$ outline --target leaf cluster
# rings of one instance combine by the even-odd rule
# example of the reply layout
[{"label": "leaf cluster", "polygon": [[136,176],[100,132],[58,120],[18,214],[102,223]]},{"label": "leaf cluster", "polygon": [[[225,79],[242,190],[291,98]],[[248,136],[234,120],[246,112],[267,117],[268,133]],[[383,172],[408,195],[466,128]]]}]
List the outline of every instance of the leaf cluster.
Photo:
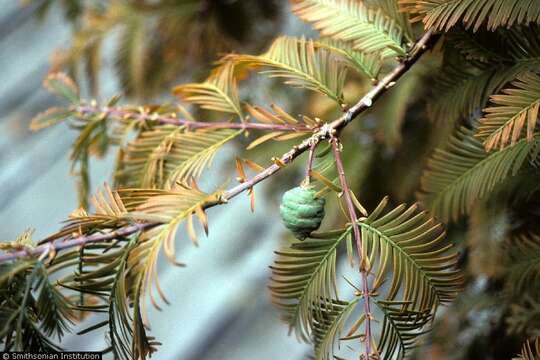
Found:
[{"label": "leaf cluster", "polygon": [[[382,358],[402,357],[414,347],[416,339],[428,323],[439,305],[449,303],[460,289],[462,278],[456,267],[456,254],[450,250],[451,246],[444,244],[444,232],[440,224],[423,212],[418,212],[416,206],[408,207],[402,205],[387,211],[388,199],[384,199],[370,215],[359,223],[361,228],[366,269],[373,277],[371,287],[375,301],[383,315],[384,322],[377,349]],[[274,301],[283,311],[285,320],[301,339],[314,341],[317,358],[330,359],[334,355],[336,340],[347,341],[358,339],[358,329],[365,320],[365,315],[359,315],[354,311],[361,298],[360,292],[350,301],[343,301],[338,293],[337,269],[339,249],[344,247],[351,254],[353,246],[350,226],[343,230],[313,235],[309,240],[293,243],[291,247],[277,251],[278,257],[271,268],[273,274],[270,287]]]}]

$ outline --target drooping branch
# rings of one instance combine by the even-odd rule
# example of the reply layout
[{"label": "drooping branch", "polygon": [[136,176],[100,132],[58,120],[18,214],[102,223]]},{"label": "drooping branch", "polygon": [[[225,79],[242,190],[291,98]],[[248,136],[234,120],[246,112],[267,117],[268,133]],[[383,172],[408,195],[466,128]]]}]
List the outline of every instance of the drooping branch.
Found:
[{"label": "drooping branch", "polygon": [[[207,204],[206,208],[226,203],[236,196],[276,173],[310,148],[315,144],[338,135],[343,128],[360,114],[372,106],[373,102],[381,96],[394,85],[397,80],[426,52],[437,38],[430,29],[424,34],[412,48],[408,56],[403,59],[392,71],[383,78],[363,97],[353,106],[346,110],[344,114],[332,122],[313,130],[313,135],[294,147],[279,158],[273,159],[274,163],[250,179],[224,192],[218,202]],[[159,225],[154,223],[145,223],[127,226],[105,234],[95,234],[68,239],[57,240],[52,243],[53,249],[57,251],[91,242],[107,241],[117,236],[128,236],[148,227]],[[0,257],[1,262],[29,256],[29,252],[25,251],[18,251],[5,254]],[[44,244],[31,250],[30,255],[36,256],[51,250],[51,244]],[[174,124],[180,125],[177,118],[171,118],[167,120],[165,116],[164,121],[170,121]],[[124,116],[125,114],[118,113],[114,114],[109,113],[109,116]],[[199,123],[211,125],[200,125],[208,127],[220,123]],[[256,125],[266,125],[264,124],[252,124]],[[153,116],[147,113],[148,117]]]},{"label": "drooping branch", "polygon": [[365,263],[362,240],[360,230],[358,224],[358,219],[354,204],[351,195],[351,191],[345,176],[344,166],[341,155],[341,145],[336,137],[331,139],[331,143],[339,179],[342,190],[342,194],[348,211],[352,227],[354,239],[356,243],[360,265],[359,269],[361,273],[362,291],[362,295],[364,300],[365,326],[365,335],[364,339],[365,343],[365,351],[366,359],[370,359],[372,338],[371,331],[370,289],[369,288],[367,269]]},{"label": "drooping branch", "polygon": [[202,122],[179,118],[174,112],[167,115],[149,111],[143,108],[137,109],[116,106],[108,107],[107,106],[101,107],[93,103],[89,105],[82,105],[74,107],[74,111],[84,117],[97,115],[110,117],[118,119],[129,119],[137,121],[151,121],[163,124],[185,126],[190,129],[201,129],[205,128],[220,129],[245,129],[274,131],[307,132],[312,132],[312,129],[302,124],[273,124],[246,122]]},{"label": "drooping branch", "polygon": [[37,247],[24,250],[20,250],[15,252],[5,253],[0,255],[0,263],[7,261],[29,256],[35,256],[42,255],[49,252],[57,252],[62,250],[79,246],[83,246],[90,243],[103,242],[124,237],[129,236],[138,232],[159,225],[156,223],[137,223],[106,233],[97,233],[90,235],[83,235],[70,239],[54,241]]}]

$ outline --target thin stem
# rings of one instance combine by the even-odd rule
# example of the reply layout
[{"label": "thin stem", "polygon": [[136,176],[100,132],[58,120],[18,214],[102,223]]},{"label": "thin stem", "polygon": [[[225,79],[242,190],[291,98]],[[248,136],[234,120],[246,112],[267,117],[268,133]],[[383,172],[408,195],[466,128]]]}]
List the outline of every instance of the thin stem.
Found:
[{"label": "thin stem", "polygon": [[[283,167],[289,164],[300,155],[322,140],[329,139],[333,137],[357,116],[369,108],[375,100],[392,87],[395,82],[407,71],[434,42],[436,38],[429,29],[419,40],[412,49],[409,56],[404,59],[369,92],[356,104],[347,110],[342,116],[330,123],[313,130],[313,135],[294,147],[278,159],[275,159],[273,164],[249,180],[231,188],[222,194],[220,201],[209,204],[204,208],[207,208],[226,203],[234,197],[276,173]],[[56,251],[92,242],[107,241],[119,236],[128,236],[134,233],[159,225],[159,223],[139,223],[121,228],[109,233],[101,234],[84,235],[70,240],[56,241],[52,243]],[[6,261],[29,256],[39,255],[51,249],[48,243],[26,251],[18,251],[0,255],[0,263]],[[180,124],[178,118],[169,118],[173,123]],[[196,123],[208,127],[217,123]],[[127,114],[113,113],[112,116],[122,116]],[[168,121],[168,117],[164,117],[162,121]],[[184,124],[193,122],[182,120]],[[262,126],[267,124],[251,124]],[[138,114],[146,117],[151,115]],[[237,124],[242,128],[243,124]],[[224,123],[230,125],[233,123]]]},{"label": "thin stem", "polygon": [[330,125],[338,130],[343,128],[361,113],[371,107],[374,102],[388,90],[393,87],[398,79],[409,70],[411,66],[415,64],[421,56],[423,54],[433,45],[440,36],[441,35],[434,35],[433,30],[428,30],[418,41],[412,48],[408,56],[401,61],[397,66],[380,81],[360,100],[339,118]]},{"label": "thin stem", "polygon": [[311,132],[314,130],[304,125],[300,124],[296,125],[292,124],[272,124],[244,122],[240,123],[226,122],[201,122],[178,118],[175,114],[171,114],[167,115],[155,113],[148,113],[137,110],[120,107],[100,107],[97,105],[92,104],[90,105],[81,105],[74,108],[74,110],[84,116],[98,115],[102,114],[119,119],[130,119],[138,121],[154,121],[163,124],[168,124],[172,125],[185,126],[190,129],[200,129],[204,128],[221,129],[242,129],[246,130],[251,129],[256,130],[302,132]]},{"label": "thin stem", "polygon": [[329,124],[325,124],[316,130],[313,135],[294,147],[271,165],[253,178],[228,190],[222,197],[224,201],[226,201],[279,171],[283,166],[288,164],[301,154],[324,139],[328,139],[334,136],[355,118],[370,107],[372,103],[395,84],[395,83],[420,57],[435,41],[438,36],[433,36],[432,30],[428,30],[419,40],[412,49],[408,57],[404,59],[369,92],[353,106],[346,111],[343,115]]},{"label": "thin stem", "polygon": [[341,147],[338,139],[335,137],[331,139],[332,148],[334,155],[339,179],[342,190],[342,195],[346,204],[353,231],[354,239],[355,239],[360,263],[359,269],[361,273],[362,289],[362,293],[364,300],[364,309],[366,322],[365,329],[365,349],[366,359],[369,360],[371,353],[371,342],[372,344],[371,326],[370,294],[367,271],[364,261],[363,245],[361,235],[358,224],[358,219],[351,195],[351,191],[347,182],[345,175],[344,167],[341,155]]},{"label": "thin stem", "polygon": [[102,242],[112,240],[120,237],[124,237],[159,225],[158,223],[137,223],[106,233],[97,233],[90,235],[84,235],[68,240],[60,239],[53,242],[49,242],[31,249],[1,254],[0,257],[0,263],[11,260],[28,256],[34,256],[41,255],[52,250],[55,252],[66,249],[79,246],[83,246],[90,243]]},{"label": "thin stem", "polygon": [[309,148],[308,159],[306,170],[306,178],[308,183],[310,182],[311,178],[312,171],[313,167],[314,156],[315,150],[318,144],[317,143],[313,143],[311,147]]}]

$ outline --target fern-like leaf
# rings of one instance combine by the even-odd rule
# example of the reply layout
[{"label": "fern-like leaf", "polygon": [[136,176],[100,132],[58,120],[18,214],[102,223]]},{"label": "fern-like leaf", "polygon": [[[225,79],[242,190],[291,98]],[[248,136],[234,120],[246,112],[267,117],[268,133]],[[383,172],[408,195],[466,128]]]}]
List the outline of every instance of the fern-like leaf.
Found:
[{"label": "fern-like leaf", "polygon": [[434,89],[438,95],[428,103],[428,112],[431,119],[442,124],[452,125],[462,118],[478,117],[481,109],[486,106],[490,95],[496,93],[507,83],[513,80],[520,74],[531,70],[540,65],[540,59],[520,62],[513,66],[507,66],[499,64],[477,68],[459,62],[447,65],[437,77]]},{"label": "fern-like leaf", "polygon": [[429,309],[418,311],[407,309],[407,303],[399,302],[376,301],[375,303],[384,315],[381,333],[377,348],[382,360],[400,359],[404,359],[407,354],[417,346],[417,339],[427,331],[423,329],[433,320],[433,315]]},{"label": "fern-like leaf", "polygon": [[85,210],[81,208],[72,213],[62,229],[43,240],[41,244],[54,241],[67,236],[72,236],[75,234],[84,234],[89,235],[95,232],[106,231],[128,225],[133,221],[128,216],[128,212],[134,210],[134,206],[127,208],[117,192],[113,192],[106,184],[103,189],[97,192],[90,200],[96,211],[92,214],[88,214]]},{"label": "fern-like leaf", "polygon": [[[450,251],[451,245],[445,244],[443,226],[423,212],[417,212],[417,206],[408,207],[401,205],[390,211],[386,210],[389,199],[385,198],[368,217],[360,221],[366,270],[373,274],[372,291],[384,299],[378,305],[382,308],[385,319],[380,345],[380,349],[385,359],[392,359],[395,354],[402,356],[415,345],[415,339],[422,334],[421,330],[431,319],[438,306],[452,301],[461,287],[462,277],[457,267],[457,253]],[[331,360],[337,339],[360,297],[349,303],[339,300],[336,282],[336,267],[338,247],[344,245],[348,252],[352,252],[351,226],[346,229],[311,235],[317,238],[294,243],[291,248],[277,252],[279,256],[272,267],[272,282],[270,288],[276,305],[284,311],[284,318],[302,339],[314,341],[317,358]],[[360,337],[356,332],[365,319],[361,316],[357,317],[348,334],[341,340],[348,340]]]},{"label": "fern-like leaf", "polygon": [[353,312],[358,302],[359,298],[350,302],[346,302],[337,300],[323,299],[322,301],[331,305],[325,305],[325,311],[318,313],[314,316],[313,333],[313,341],[315,345],[315,353],[318,360],[328,360],[337,359],[334,355],[334,349],[337,341],[340,338],[347,321]]},{"label": "fern-like leaf", "polygon": [[511,59],[507,48],[503,52],[504,43],[501,39],[502,31],[491,32],[486,30],[475,32],[465,30],[461,27],[457,27],[445,35],[445,47],[454,49],[450,51],[459,51],[464,58],[469,61],[475,62],[475,61],[486,64],[491,63],[495,63],[499,64]]},{"label": "fern-like leaf", "polygon": [[[413,349],[417,346],[416,340],[426,332],[426,328],[433,318],[431,310],[427,309],[421,311],[409,310],[406,302],[384,301],[375,301],[383,316],[382,324],[377,345],[378,358],[385,360],[402,359]],[[358,334],[358,330],[365,320],[365,315],[355,311],[360,298],[356,297],[350,302],[335,300],[325,300],[332,305],[327,306],[323,312],[314,314],[313,335],[316,358],[322,360],[336,359],[335,350],[337,343],[344,344],[350,341],[358,341],[363,336]]]},{"label": "fern-like leaf", "polygon": [[0,277],[3,287],[0,293],[0,319],[2,323],[0,330],[0,340],[4,345],[4,351],[61,352],[61,348],[52,342],[49,337],[55,334],[60,340],[64,331],[68,330],[73,320],[71,303],[50,281],[44,264],[39,261],[27,261],[23,260],[12,264],[3,265],[0,271]]},{"label": "fern-like leaf", "polygon": [[334,238],[328,239],[311,239],[293,244],[290,249],[283,249],[276,252],[278,258],[271,267],[272,273],[270,288],[274,304],[284,311],[283,319],[289,324],[291,330],[294,329],[299,337],[307,341],[313,329],[313,317],[318,313],[324,312],[331,303],[326,303],[324,299],[337,299],[336,271],[337,248],[343,242],[350,241],[350,231],[345,231]]},{"label": "fern-like leaf", "polygon": [[80,100],[79,94],[79,90],[76,84],[69,77],[62,73],[55,73],[48,75],[44,81],[44,87],[48,89],[52,93],[58,96],[63,98],[73,104],[78,104]]},{"label": "fern-like leaf", "polygon": [[385,13],[385,15],[392,19],[400,26],[403,31],[404,37],[409,41],[414,41],[414,37],[412,29],[412,25],[409,19],[409,14],[405,13],[400,10],[399,4],[397,0],[364,0],[364,2],[368,7],[380,9]]},{"label": "fern-like leaf", "polygon": [[241,119],[243,119],[243,114],[240,103],[237,85],[234,75],[234,63],[227,62],[215,69],[205,82],[201,83],[194,83],[175,86],[173,92],[187,102],[191,102],[200,105],[203,109],[235,114]]},{"label": "fern-like leaf", "polygon": [[500,30],[495,33],[483,32],[479,34],[473,34],[463,31],[454,31],[449,35],[446,44],[444,65],[434,81],[433,94],[433,99],[429,101],[428,111],[431,118],[436,121],[440,121],[451,126],[461,118],[479,117],[481,109],[487,106],[489,96],[498,92],[508,83],[512,81],[521,74],[536,70],[540,64],[540,39],[537,27],[521,27],[509,30]]},{"label": "fern-like leaf", "polygon": [[[133,359],[144,359],[146,354],[150,354],[156,350],[156,344],[147,334],[142,323],[142,316],[139,302],[144,301],[130,286],[131,282],[128,261],[130,253],[135,247],[138,239],[136,235],[121,247],[117,247],[120,239],[102,244],[88,244],[85,248],[85,256],[82,260],[85,268],[92,269],[76,273],[63,279],[62,285],[67,288],[90,296],[94,296],[105,300],[92,304],[81,304],[76,308],[81,311],[100,313],[107,312],[109,318],[83,330],[81,334],[107,327],[111,350],[116,358],[124,360]],[[63,255],[66,259],[70,259],[76,252],[72,252],[72,256],[67,253]],[[130,307],[130,301],[134,306]]]},{"label": "fern-like leaf", "polygon": [[74,114],[71,109],[58,107],[53,107],[35,116],[31,121],[30,128],[35,131],[50,127],[55,125],[65,120]]},{"label": "fern-like leaf", "polygon": [[427,0],[423,1],[411,0],[399,0],[401,9],[415,15],[414,20],[422,20],[426,28],[432,28],[447,31],[458,23],[462,23],[467,28],[472,28],[476,31],[484,24],[490,31],[499,27],[508,27],[519,24],[540,23],[540,4],[535,0]]},{"label": "fern-like leaf", "polygon": [[487,151],[498,148],[503,148],[508,145],[513,145],[521,138],[523,128],[526,127],[526,135],[527,141],[532,141],[533,136],[533,132],[536,126],[540,104],[540,76],[535,73],[529,72],[518,75],[517,80],[512,83],[512,88],[503,89],[501,94],[491,96],[491,102],[490,106],[484,109],[485,117],[481,119],[477,132],[477,136],[483,141]]},{"label": "fern-like leaf", "polygon": [[394,20],[386,16],[382,9],[370,9],[361,2],[352,0],[293,0],[292,11],[303,20],[310,23],[325,36],[338,40],[352,42],[355,49],[365,52],[381,52],[383,56],[404,55],[405,50],[402,44],[403,30]]},{"label": "fern-like leaf", "polygon": [[192,178],[198,179],[205,168],[210,165],[217,152],[227,143],[239,135],[242,131],[223,129],[189,131],[180,127],[167,125],[157,127],[147,130],[141,131],[136,139],[128,144],[124,152],[115,175],[118,185],[128,187],[151,188],[172,188],[176,182],[188,182]]},{"label": "fern-like leaf", "polygon": [[385,299],[392,301],[399,297],[399,301],[410,302],[409,309],[421,311],[428,309],[436,309],[438,305],[448,303],[454,299],[461,287],[462,277],[457,267],[457,253],[449,251],[452,246],[444,242],[445,232],[441,223],[436,221],[424,212],[417,212],[417,205],[409,206],[401,205],[384,214],[388,201],[386,197],[371,214],[363,221],[359,223],[361,227],[363,243],[363,257],[367,262],[370,271],[374,273],[372,289],[378,290],[385,281],[389,280],[389,285],[385,291]]},{"label": "fern-like leaf", "polygon": [[178,226],[185,221],[189,230],[193,228],[193,216],[199,219],[206,232],[208,232],[208,224],[204,209],[207,205],[219,203],[220,193],[207,194],[194,187],[179,184],[170,190],[154,190],[132,189],[120,190],[120,195],[128,208],[135,207],[136,211],[130,212],[129,216],[135,220],[157,222],[162,224],[142,233],[135,249],[130,252],[130,256],[128,260],[134,281],[138,284],[135,293],[143,299],[148,294],[153,305],[158,307],[152,290],[155,286],[162,300],[167,301],[161,290],[157,275],[157,263],[159,254],[162,248],[165,255],[173,264],[183,265],[176,260],[175,242]]},{"label": "fern-like leaf", "polygon": [[183,140],[183,149],[175,149],[176,159],[184,160],[181,164],[175,167],[168,177],[168,181],[167,188],[171,188],[177,183],[185,183],[192,179],[198,179],[205,168],[209,167],[218,151],[226,144],[244,132],[242,131],[223,129],[220,130],[203,132],[203,138],[192,133],[185,133]]},{"label": "fern-like leaf", "polygon": [[355,50],[351,44],[343,41],[328,39],[324,38],[319,41],[315,42],[315,46],[325,48],[341,56],[346,62],[349,67],[357,72],[370,78],[371,79],[376,79],[381,69],[383,61],[379,53],[367,53]]},{"label": "fern-like leaf", "polygon": [[[192,186],[177,185],[172,190],[142,189],[123,189],[113,192],[107,188],[94,199],[97,214],[89,216],[84,213],[78,214],[69,225],[70,230],[83,223],[84,229],[94,225],[94,229],[104,228],[112,221],[114,225],[120,219],[127,221],[149,221],[157,224],[128,239],[116,239],[108,243],[87,245],[86,256],[83,261],[85,267],[92,267],[91,271],[78,272],[63,279],[62,285],[70,289],[107,299],[107,305],[82,305],[78,307],[80,311],[109,312],[108,319],[89,328],[85,333],[108,325],[112,351],[118,359],[142,359],[154,352],[158,343],[148,335],[145,329],[148,325],[146,318],[146,297],[149,296],[151,303],[159,309],[154,293],[154,288],[163,300],[168,303],[159,284],[157,273],[157,262],[161,249],[170,261],[177,264],[174,245],[178,226],[185,221],[189,229],[193,228],[193,217],[197,217],[207,232],[208,226],[204,209],[207,205],[219,202],[219,193],[207,194]],[[68,254],[64,259],[69,261],[77,251]],[[124,240],[129,240],[126,244],[119,247]],[[99,253],[100,249],[108,252]]]},{"label": "fern-like leaf", "polygon": [[56,336],[61,339],[65,332],[70,330],[71,325],[73,325],[74,319],[72,309],[72,305],[65,295],[61,293],[57,287],[51,283],[48,277],[49,273],[44,266],[38,263],[40,274],[36,287],[39,293],[37,300],[36,306],[38,310],[38,316],[41,320],[41,325],[43,332],[49,336]]},{"label": "fern-like leaf", "polygon": [[460,127],[449,140],[446,146],[435,150],[421,179],[421,192],[419,197],[423,204],[437,216],[444,220],[456,219],[463,214],[467,214],[475,201],[488,195],[499,183],[516,174],[522,166],[528,155],[534,153],[540,139],[536,135],[530,143],[523,139],[519,141],[513,146],[494,152],[486,153],[483,144],[474,137],[474,129]]},{"label": "fern-like leaf", "polygon": [[246,63],[253,66],[261,66],[271,68],[263,72],[272,77],[284,78],[286,83],[298,87],[303,87],[326,95],[340,104],[344,103],[342,91],[346,73],[346,69],[341,62],[328,50],[316,47],[311,40],[281,37],[276,39],[268,51],[260,56],[242,55],[230,55],[231,60],[240,63]]}]

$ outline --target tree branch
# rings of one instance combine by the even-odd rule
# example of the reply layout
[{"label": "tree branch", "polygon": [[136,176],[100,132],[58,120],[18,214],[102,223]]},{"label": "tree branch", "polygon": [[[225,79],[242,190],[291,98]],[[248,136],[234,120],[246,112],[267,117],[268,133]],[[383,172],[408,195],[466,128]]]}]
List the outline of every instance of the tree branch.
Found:
[{"label": "tree branch", "polygon": [[74,108],[75,111],[83,116],[103,115],[118,119],[130,119],[138,121],[154,121],[161,124],[168,124],[172,125],[185,126],[190,129],[200,129],[204,128],[221,129],[242,129],[246,130],[250,129],[257,130],[307,132],[312,132],[313,129],[301,124],[297,125],[291,124],[272,124],[244,122],[240,123],[226,122],[201,122],[178,118],[174,113],[167,115],[160,114],[153,112],[145,112],[144,109],[140,110],[136,110],[123,107],[100,107],[96,104],[81,105]]},{"label": "tree branch", "polygon": [[223,199],[226,201],[244,191],[277,172],[285,165],[290,163],[301,154],[322,140],[329,139],[335,135],[360,114],[372,106],[373,102],[381,96],[389,89],[394,86],[395,82],[419,59],[436,40],[437,36],[434,36],[431,29],[423,35],[413,47],[408,57],[405,58],[370,91],[353,106],[346,111],[343,115],[329,124],[327,123],[317,129],[314,134],[297,145],[267,168],[250,180],[230,189],[223,195]]},{"label": "tree branch", "polygon": [[137,223],[106,233],[97,233],[90,235],[84,235],[68,240],[61,239],[32,248],[26,250],[22,250],[14,252],[5,253],[0,255],[0,263],[7,261],[29,256],[37,256],[51,251],[55,252],[66,249],[79,246],[83,246],[90,243],[102,242],[128,236],[143,230],[160,225],[156,223]]},{"label": "tree branch", "polygon": [[[313,130],[313,135],[294,147],[278,159],[274,159],[274,164],[259,173],[249,180],[226,191],[222,194],[220,201],[209,204],[204,208],[207,208],[226,203],[231,199],[236,196],[276,173],[314,145],[326,139],[330,139],[338,134],[343,128],[360,114],[372,106],[373,102],[381,96],[394,85],[397,80],[420,58],[435,41],[437,37],[429,29],[412,48],[408,56],[404,59],[360,100],[340,117],[332,122]],[[158,223],[139,223],[124,227],[108,233],[85,235],[70,239],[62,239],[36,247],[29,251],[22,251],[7,253],[0,256],[0,263],[31,255],[36,256],[51,250],[51,243],[56,251],[78,246],[91,242],[107,241],[119,236],[127,236],[151,227],[159,225]],[[234,123],[196,123],[201,127],[212,127],[216,124],[226,124],[230,125]],[[179,125],[179,119],[163,117],[163,121]],[[150,114],[139,114],[141,120],[157,120],[150,118]],[[265,124],[252,124],[263,130]],[[126,114],[117,113],[112,115],[121,117]],[[184,124],[193,122],[186,120],[181,120]],[[240,128],[242,128],[243,124],[237,124]]]}]

